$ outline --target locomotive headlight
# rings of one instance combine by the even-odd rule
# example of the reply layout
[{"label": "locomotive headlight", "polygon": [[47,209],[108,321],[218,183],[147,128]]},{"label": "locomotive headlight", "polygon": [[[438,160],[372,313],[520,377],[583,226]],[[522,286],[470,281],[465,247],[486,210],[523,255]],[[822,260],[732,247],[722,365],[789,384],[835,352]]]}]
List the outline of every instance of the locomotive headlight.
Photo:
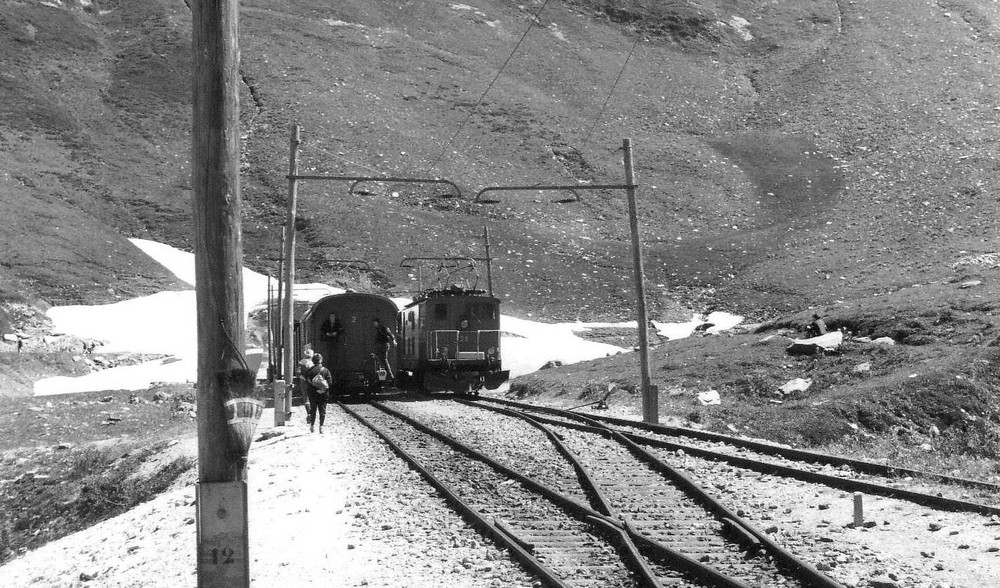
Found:
[{"label": "locomotive headlight", "polygon": [[486,352],[488,356],[492,356],[491,357],[496,355],[496,349],[493,347],[489,347]]}]

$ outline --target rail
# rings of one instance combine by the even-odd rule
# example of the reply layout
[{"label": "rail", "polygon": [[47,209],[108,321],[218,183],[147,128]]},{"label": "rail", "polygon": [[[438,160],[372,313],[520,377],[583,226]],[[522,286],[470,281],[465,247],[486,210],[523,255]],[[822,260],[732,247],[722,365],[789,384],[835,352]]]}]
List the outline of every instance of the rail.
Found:
[{"label": "rail", "polygon": [[[627,520],[603,513],[572,497],[567,496],[529,476],[412,417],[380,403],[373,403],[372,406],[439,440],[457,451],[487,465],[494,470],[519,482],[524,487],[543,496],[580,520],[588,522],[601,532],[625,541],[620,542],[623,559],[637,576],[638,584],[659,586],[647,576],[649,570],[643,561],[634,559],[631,553],[637,544],[669,562],[673,568],[716,586],[731,588],[747,588],[746,584],[694,558],[676,550],[639,531]],[[748,542],[749,537],[757,539],[762,547],[808,585],[818,588],[843,588],[843,585],[823,574],[810,565],[796,558],[774,543],[765,535],[747,523],[699,489],[693,492],[703,495],[698,499],[706,509],[732,521],[741,521],[738,541]],[[590,477],[579,464],[570,460],[582,480]],[[674,479],[683,487],[687,477],[677,472],[678,477],[662,472],[666,477]],[[592,480],[582,482],[589,487],[597,486]],[[471,406],[481,406],[476,403],[462,402]],[[505,409],[493,409],[501,412]]]},{"label": "rail", "polygon": [[[591,431],[614,440],[629,451],[639,460],[668,479],[720,520],[737,529],[736,535],[741,542],[758,544],[785,568],[792,571],[811,586],[826,588],[843,588],[843,585],[824,574],[811,565],[793,555],[719,501],[707,493],[691,478],[661,460],[618,432],[580,414],[579,419],[592,426]],[[551,439],[558,439],[558,435],[533,417],[505,408],[488,406],[460,400],[463,405],[476,406],[525,420],[545,433]],[[700,576],[722,585],[743,585],[711,568],[698,570]],[[589,479],[581,464],[564,449],[559,449],[578,471],[584,472],[581,477]],[[635,538],[641,542],[650,539],[635,531]],[[610,510],[609,515],[615,519],[622,520],[616,512]],[[632,532],[631,528],[625,520],[625,532]],[[590,492],[596,491],[592,482],[588,482]],[[606,500],[601,496],[600,501],[606,506]]]},{"label": "rail", "polygon": [[[890,478],[906,476],[991,491],[1000,492],[1000,486],[986,482],[885,465],[809,451],[777,446],[705,431],[644,423],[600,415],[589,415],[495,398],[480,398],[479,402],[550,414],[579,421],[575,423],[557,422],[561,426],[596,432],[597,428],[593,423],[622,434],[631,441],[641,445],[671,450],[681,450],[692,456],[726,462],[734,466],[849,490],[887,496],[941,509],[1000,516],[1000,507],[889,486],[869,481],[840,477],[730,454],[620,431],[610,428],[608,424],[632,427],[665,435],[680,436],[722,443],[751,450],[769,456],[776,456],[791,460],[850,467],[858,472]],[[534,417],[541,422],[557,423],[543,417]]]}]

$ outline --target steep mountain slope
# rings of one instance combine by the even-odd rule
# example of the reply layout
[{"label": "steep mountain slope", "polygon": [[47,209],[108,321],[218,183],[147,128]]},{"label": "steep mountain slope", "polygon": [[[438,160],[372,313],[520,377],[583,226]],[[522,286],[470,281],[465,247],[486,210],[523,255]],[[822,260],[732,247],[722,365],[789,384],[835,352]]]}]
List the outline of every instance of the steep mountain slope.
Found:
[{"label": "steep mountain slope", "polygon": [[[403,255],[456,255],[477,252],[483,225],[489,226],[497,255],[496,281],[511,311],[572,318],[628,315],[631,281],[625,201],[621,192],[581,192],[581,202],[563,203],[565,193],[504,193],[497,204],[472,204],[468,199],[484,186],[622,182],[621,139],[629,136],[634,144],[650,294],[656,310],[717,305],[763,316],[965,275],[990,266],[952,266],[993,251],[998,92],[989,81],[998,57],[996,8],[989,2],[966,1],[850,3],[845,0],[551,1],[525,4],[496,0],[475,3],[295,0],[247,0],[241,10],[246,264],[274,274],[285,197],[289,127],[303,127],[302,169],[319,173],[449,178],[462,187],[464,199],[443,198],[437,185],[366,183],[352,196],[346,183],[305,183],[300,190],[303,272],[308,279],[335,280],[331,258],[362,258],[374,263],[373,283],[399,292],[414,288],[409,270],[396,267]],[[4,289],[55,302],[110,300],[170,282],[123,239],[138,234],[183,246],[189,243],[190,12],[182,0],[98,0],[80,3],[9,0],[0,19],[3,107],[0,147],[5,172],[1,182]]]}]

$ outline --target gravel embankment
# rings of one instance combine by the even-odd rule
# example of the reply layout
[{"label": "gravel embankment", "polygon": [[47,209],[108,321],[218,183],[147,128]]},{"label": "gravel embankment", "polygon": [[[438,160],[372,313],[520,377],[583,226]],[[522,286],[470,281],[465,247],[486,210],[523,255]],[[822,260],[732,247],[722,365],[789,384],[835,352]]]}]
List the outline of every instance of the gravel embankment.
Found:
[{"label": "gravel embankment", "polygon": [[[464,524],[436,493],[367,430],[332,406],[324,436],[309,434],[298,411],[292,425],[281,429],[285,434],[252,446],[249,485],[251,577],[255,586],[387,587],[531,587],[536,582],[506,555]],[[56,588],[70,587],[173,588],[195,585],[195,487],[189,486],[160,496],[122,515],[42,547],[0,568],[0,586],[7,588],[33,587]],[[271,428],[273,413],[266,410],[258,433]]]}]

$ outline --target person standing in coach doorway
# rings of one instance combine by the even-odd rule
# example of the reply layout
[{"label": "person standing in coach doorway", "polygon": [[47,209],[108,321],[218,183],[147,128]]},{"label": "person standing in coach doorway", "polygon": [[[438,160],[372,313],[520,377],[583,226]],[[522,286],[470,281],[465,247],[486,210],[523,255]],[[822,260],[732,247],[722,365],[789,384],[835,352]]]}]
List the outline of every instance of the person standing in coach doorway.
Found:
[{"label": "person standing in coach doorway", "polygon": [[377,362],[386,372],[388,381],[393,381],[394,377],[389,362],[388,356],[390,347],[396,343],[395,336],[390,328],[382,324],[379,318],[373,318],[373,325],[375,329],[376,352],[375,354]]}]

